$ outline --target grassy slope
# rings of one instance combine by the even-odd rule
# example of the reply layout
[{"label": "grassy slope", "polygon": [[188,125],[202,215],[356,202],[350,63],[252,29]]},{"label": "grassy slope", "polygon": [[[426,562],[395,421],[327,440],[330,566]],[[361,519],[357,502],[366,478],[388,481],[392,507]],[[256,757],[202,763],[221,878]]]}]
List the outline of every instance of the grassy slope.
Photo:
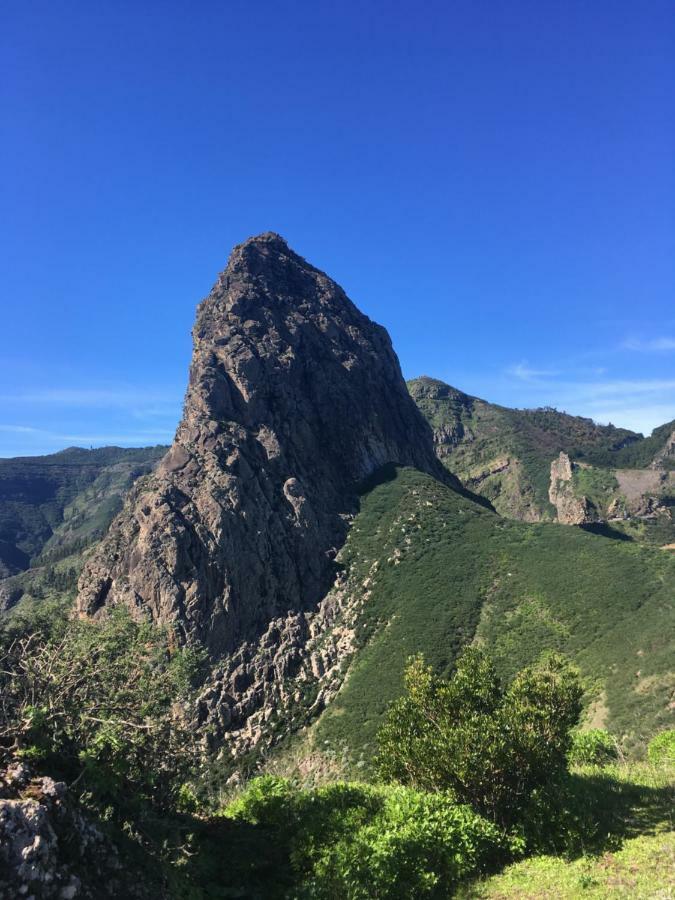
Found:
[{"label": "grassy slope", "polygon": [[645,835],[628,840],[619,851],[570,860],[552,856],[534,857],[508,867],[504,872],[468,889],[461,896],[466,900],[563,900],[576,900],[581,897],[597,900],[605,898],[630,898],[634,900],[652,900],[672,897],[669,887],[675,880],[675,831],[653,835]]},{"label": "grassy slope", "polygon": [[[650,437],[639,440],[613,452],[601,447],[590,450],[586,453],[585,460],[591,464],[616,468],[639,468],[648,467],[658,453],[662,451],[668,439],[675,429],[675,419],[653,430]],[[664,467],[671,470],[675,469],[675,456],[671,456],[662,460]]]},{"label": "grassy slope", "polygon": [[400,691],[403,665],[408,655],[420,651],[441,671],[448,671],[459,648],[477,637],[493,648],[505,677],[534,659],[545,649],[557,648],[573,656],[582,668],[591,698],[602,696],[605,724],[623,737],[627,747],[639,745],[667,720],[667,707],[673,685],[671,645],[675,583],[675,560],[665,553],[556,524],[526,524],[501,518],[415,470],[403,469],[365,495],[344,552],[344,563],[372,591],[363,606],[360,639],[362,643],[344,687],[317,724],[316,737],[325,746],[348,745],[355,750],[371,744],[387,705]]},{"label": "grassy slope", "polygon": [[511,865],[498,874],[466,886],[459,894],[462,900],[545,900],[575,900],[579,897],[598,898],[634,898],[641,900],[672,897],[669,889],[675,882],[675,835],[673,818],[675,807],[675,770],[667,765],[656,767],[644,764],[610,766],[606,771],[589,767],[574,772],[570,778],[576,789],[576,802],[589,807],[588,823],[597,822],[596,834],[584,834],[584,828],[570,827],[575,839],[564,854],[536,855]]},{"label": "grassy slope", "polygon": [[569,415],[553,409],[511,409],[471,397],[434,379],[418,378],[408,383],[409,389],[418,406],[435,430],[445,427],[464,429],[465,439],[458,444],[448,447],[447,465],[464,480],[471,480],[493,461],[506,457],[519,462],[518,484],[513,484],[514,474],[496,474],[473,486],[490,499],[502,514],[518,513],[517,504],[512,497],[514,490],[522,493],[525,501],[546,518],[552,518],[554,511],[548,500],[551,461],[562,449],[574,458],[584,459],[592,453],[610,454],[625,443],[644,443],[640,436],[625,429],[597,425],[589,419]]}]

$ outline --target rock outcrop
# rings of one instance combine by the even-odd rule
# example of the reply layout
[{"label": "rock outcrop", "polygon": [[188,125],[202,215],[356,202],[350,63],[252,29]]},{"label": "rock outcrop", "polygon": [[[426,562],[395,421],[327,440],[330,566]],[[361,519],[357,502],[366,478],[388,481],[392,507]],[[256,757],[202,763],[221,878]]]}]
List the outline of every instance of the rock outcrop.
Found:
[{"label": "rock outcrop", "polygon": [[[431,431],[408,394],[387,332],[360,312],[335,282],[294,253],[278,235],[266,233],[237,246],[207,299],[200,305],[193,333],[194,348],[183,418],[170,449],[154,473],[136,484],[108,534],[85,565],[79,584],[78,610],[92,616],[111,604],[125,604],[137,614],[171,625],[182,640],[205,647],[213,661],[223,660],[230,695],[254,694],[248,713],[260,700],[263,682],[278,678],[312,635],[304,614],[315,612],[336,578],[335,556],[344,542],[362,483],[388,463],[412,466],[445,480],[451,479],[435,456]],[[233,662],[254,658],[268,662],[242,670]],[[289,647],[280,662],[279,649]]]},{"label": "rock outcrop", "polygon": [[549,497],[550,501],[557,511],[557,518],[560,523],[572,525],[581,525],[595,521],[592,506],[589,500],[583,496],[577,496],[574,491],[572,462],[567,454],[561,451],[558,457],[552,461],[551,466]]},{"label": "rock outcrop", "polygon": [[137,884],[126,879],[116,849],[97,825],[87,819],[69,797],[66,784],[47,776],[35,777],[22,762],[13,762],[0,771],[0,898],[56,898],[60,900],[126,896],[139,898],[150,896]]},{"label": "rock outcrop", "polygon": [[673,458],[675,458],[675,429],[673,429],[667,438],[663,447],[656,455],[651,465],[652,468],[663,468],[668,462],[672,462]]}]

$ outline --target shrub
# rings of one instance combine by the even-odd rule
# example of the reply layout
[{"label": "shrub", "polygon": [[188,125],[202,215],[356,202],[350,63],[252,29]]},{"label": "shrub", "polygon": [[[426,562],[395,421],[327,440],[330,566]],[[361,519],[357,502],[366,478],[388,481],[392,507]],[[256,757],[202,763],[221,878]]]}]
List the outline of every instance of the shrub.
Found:
[{"label": "shrub", "polygon": [[227,818],[249,822],[254,825],[273,826],[290,825],[290,816],[295,817],[295,804],[298,793],[287,779],[272,775],[265,775],[252,780],[238,797],[228,805],[225,814]]},{"label": "shrub", "polygon": [[192,776],[197,757],[193,736],[181,713],[181,702],[187,699],[198,662],[192,653],[171,647],[170,635],[149,624],[134,622],[126,611],[119,608],[99,622],[69,619],[62,614],[50,616],[41,611],[34,621],[6,631],[0,639],[0,750],[39,761],[51,774],[77,783],[80,790],[90,792],[103,802],[128,804],[144,799],[160,805],[172,805],[181,790],[185,794],[185,779]]},{"label": "shrub", "polygon": [[591,729],[591,730],[574,732],[572,738],[572,745],[568,755],[569,762],[576,765],[596,765],[601,766],[606,765],[616,760],[618,756],[618,749],[616,741],[607,731],[600,729]]},{"label": "shrub", "polygon": [[658,734],[650,741],[647,752],[649,761],[654,764],[675,764],[675,729],[670,729]]},{"label": "shrub", "polygon": [[338,783],[310,791],[299,791],[283,779],[267,777],[253,781],[241,796],[226,809],[226,817],[275,830],[274,842],[287,841],[287,852],[293,872],[294,896],[330,900],[337,898],[371,898],[448,897],[460,880],[485,870],[487,864],[505,856],[505,844],[497,827],[465,805],[458,805],[447,793],[425,794],[401,786],[375,787],[360,784]]},{"label": "shrub", "polygon": [[382,777],[428,791],[452,791],[461,802],[471,804],[478,812],[506,825],[514,820],[535,787],[545,784],[565,769],[571,729],[578,719],[582,692],[576,672],[557,655],[548,656],[536,666],[521,671],[505,691],[500,684],[492,662],[483,651],[471,647],[459,658],[455,674],[448,682],[436,677],[420,657],[410,662],[405,675],[406,695],[391,706],[386,722],[379,734],[378,770]]}]

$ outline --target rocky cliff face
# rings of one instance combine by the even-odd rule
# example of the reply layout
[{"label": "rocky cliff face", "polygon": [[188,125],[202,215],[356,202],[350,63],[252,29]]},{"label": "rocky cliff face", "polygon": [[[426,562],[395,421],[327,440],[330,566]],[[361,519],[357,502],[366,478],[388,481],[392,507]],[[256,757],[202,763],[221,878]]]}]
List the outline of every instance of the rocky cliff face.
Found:
[{"label": "rocky cliff face", "polygon": [[651,465],[652,468],[662,468],[675,459],[675,429],[673,429],[667,438],[662,449],[657,452]]},{"label": "rocky cliff face", "polygon": [[[675,432],[672,421],[656,429],[650,438],[610,425],[603,425],[546,407],[538,409],[510,409],[470,396],[436,379],[423,376],[408,382],[408,390],[433,430],[436,455],[467,489],[486,498],[501,515],[525,521],[558,521],[568,524],[601,524],[607,521],[630,523],[630,538],[653,543],[668,543],[675,478]],[[647,520],[653,524],[658,518],[659,528],[644,527]]]},{"label": "rocky cliff face", "polygon": [[558,521],[564,524],[577,525],[586,524],[596,520],[590,503],[586,497],[576,495],[574,491],[572,463],[568,455],[561,451],[559,456],[552,461],[549,495],[550,502],[556,507]]},{"label": "rocky cliff face", "polygon": [[[351,516],[357,511],[359,486],[387,462],[415,467],[447,481],[449,477],[434,454],[431,431],[408,394],[387,332],[360,312],[336,283],[293,252],[277,234],[264,234],[236,247],[208,298],[200,305],[193,333],[194,349],[184,413],[173,444],[155,473],[137,483],[110,531],[84,568],[79,585],[78,610],[89,616],[112,604],[122,604],[161,623],[170,623],[183,640],[206,646],[212,660],[226,660],[227,681],[238,698],[271,678],[310,637],[304,614],[313,612],[336,578],[335,556],[345,539]],[[233,666],[229,661],[256,657],[259,666]],[[278,649],[288,644],[292,652],[279,663]]]}]

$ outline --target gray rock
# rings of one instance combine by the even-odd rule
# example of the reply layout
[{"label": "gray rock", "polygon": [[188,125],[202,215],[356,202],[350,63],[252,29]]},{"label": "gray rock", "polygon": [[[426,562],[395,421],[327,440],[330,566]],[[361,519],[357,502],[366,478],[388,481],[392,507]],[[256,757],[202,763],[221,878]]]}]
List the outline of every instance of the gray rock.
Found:
[{"label": "gray rock", "polygon": [[136,614],[172,626],[183,641],[205,647],[214,663],[221,661],[217,689],[204,692],[203,707],[224,729],[239,727],[267,702],[268,688],[298,671],[311,630],[309,623],[336,579],[336,552],[343,545],[363,482],[387,464],[412,466],[455,484],[435,456],[431,430],[410,398],[387,332],[360,312],[335,282],[294,253],[278,235],[266,233],[237,246],[212,291],[198,309],[189,384],[182,418],[174,442],[155,473],[133,488],[123,510],[82,571],[77,604],[81,615],[97,615],[112,604],[125,604]]}]

